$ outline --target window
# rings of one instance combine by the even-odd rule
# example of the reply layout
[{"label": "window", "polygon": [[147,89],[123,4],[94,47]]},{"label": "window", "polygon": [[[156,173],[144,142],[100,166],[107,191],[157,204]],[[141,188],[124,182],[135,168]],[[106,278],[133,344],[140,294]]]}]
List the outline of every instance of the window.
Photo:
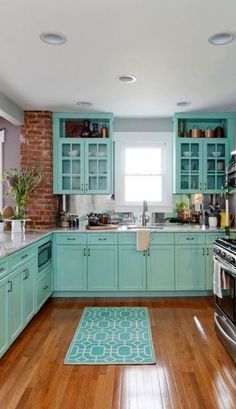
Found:
[{"label": "window", "polygon": [[172,135],[168,133],[115,133],[115,199],[117,211],[140,211],[142,208],[143,200],[147,200],[150,211],[167,211],[171,210],[172,204]]}]

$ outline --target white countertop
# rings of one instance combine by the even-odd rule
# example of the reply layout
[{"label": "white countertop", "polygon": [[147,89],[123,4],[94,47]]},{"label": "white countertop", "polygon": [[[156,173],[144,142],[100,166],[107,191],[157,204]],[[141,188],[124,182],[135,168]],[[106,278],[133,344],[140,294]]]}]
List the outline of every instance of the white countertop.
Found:
[{"label": "white countertop", "polygon": [[[24,233],[13,233],[9,231],[0,233],[0,258],[12,253],[45,237],[50,234],[55,233],[71,233],[75,234],[84,233],[128,233],[128,232],[132,233],[137,231],[137,229],[131,229],[126,226],[122,226],[117,229],[111,230],[86,230],[85,226],[79,229],[57,228],[46,230],[28,230]],[[211,233],[224,232],[224,230],[217,228],[211,228],[203,226],[195,225],[188,225],[166,224],[163,228],[159,229],[149,230],[153,233],[164,233],[168,232],[173,233]],[[236,229],[232,229],[231,231],[236,233]]]}]

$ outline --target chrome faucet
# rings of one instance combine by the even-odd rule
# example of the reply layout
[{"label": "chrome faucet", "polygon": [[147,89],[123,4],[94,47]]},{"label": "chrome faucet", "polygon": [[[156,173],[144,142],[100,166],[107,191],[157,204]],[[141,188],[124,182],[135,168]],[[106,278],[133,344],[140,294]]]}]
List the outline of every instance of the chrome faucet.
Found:
[{"label": "chrome faucet", "polygon": [[146,226],[147,219],[146,216],[146,212],[148,211],[148,207],[147,202],[146,200],[143,201],[143,205],[142,220],[142,226]]}]

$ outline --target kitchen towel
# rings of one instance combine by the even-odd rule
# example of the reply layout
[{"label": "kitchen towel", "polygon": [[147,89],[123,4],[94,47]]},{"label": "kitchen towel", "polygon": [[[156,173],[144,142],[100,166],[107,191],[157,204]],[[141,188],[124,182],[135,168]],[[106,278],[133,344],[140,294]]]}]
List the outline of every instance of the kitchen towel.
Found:
[{"label": "kitchen towel", "polygon": [[138,229],[136,233],[136,247],[137,251],[143,251],[148,250],[150,242],[150,231],[148,230],[142,229]]},{"label": "kitchen towel", "polygon": [[213,283],[213,290],[214,294],[218,296],[220,298],[222,298],[221,275],[221,267],[219,262],[215,257],[214,259],[214,266]]}]

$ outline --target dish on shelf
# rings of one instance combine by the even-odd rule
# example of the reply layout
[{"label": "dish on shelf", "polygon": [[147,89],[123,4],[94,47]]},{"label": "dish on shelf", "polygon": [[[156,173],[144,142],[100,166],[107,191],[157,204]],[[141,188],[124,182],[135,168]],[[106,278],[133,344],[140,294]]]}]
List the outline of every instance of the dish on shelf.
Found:
[{"label": "dish on shelf", "polygon": [[183,156],[190,157],[192,155],[192,151],[184,151],[183,154]]},{"label": "dish on shelf", "polygon": [[212,152],[212,156],[217,157],[221,155],[221,153],[219,152]]},{"label": "dish on shelf", "polygon": [[106,152],[99,152],[98,155],[100,157],[105,157],[106,156]]},{"label": "dish on shelf", "polygon": [[69,153],[70,156],[74,157],[75,156],[79,156],[80,152],[77,150],[71,150]]}]

